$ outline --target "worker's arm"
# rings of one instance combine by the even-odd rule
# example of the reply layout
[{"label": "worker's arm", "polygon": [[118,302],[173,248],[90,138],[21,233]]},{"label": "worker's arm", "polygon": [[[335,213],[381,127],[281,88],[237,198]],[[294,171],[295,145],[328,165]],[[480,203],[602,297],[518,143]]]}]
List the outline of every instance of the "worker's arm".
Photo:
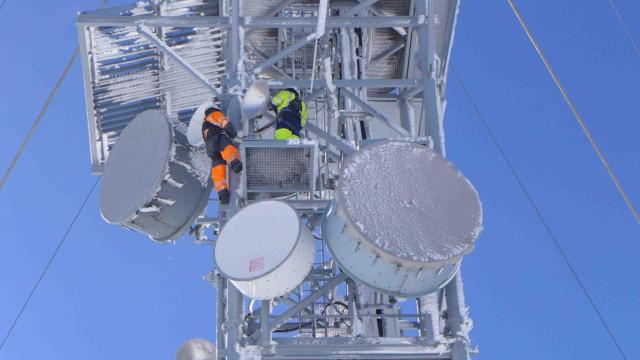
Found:
[{"label": "worker's arm", "polygon": [[274,95],[271,100],[270,106],[270,110],[274,111],[277,114],[279,110],[288,104],[289,100],[289,92],[285,90],[281,90]]},{"label": "worker's arm", "polygon": [[237,133],[234,127],[231,122],[228,122],[224,128],[223,129],[231,139],[235,138],[237,137]]}]

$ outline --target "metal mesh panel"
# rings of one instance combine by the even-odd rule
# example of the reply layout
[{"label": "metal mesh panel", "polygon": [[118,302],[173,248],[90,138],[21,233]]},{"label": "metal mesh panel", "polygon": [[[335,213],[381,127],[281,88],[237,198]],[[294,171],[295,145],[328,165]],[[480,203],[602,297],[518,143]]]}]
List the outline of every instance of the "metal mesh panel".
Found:
[{"label": "metal mesh panel", "polygon": [[[197,106],[211,98],[209,90],[201,86],[198,81],[168,59],[131,26],[82,26],[81,40],[85,89],[88,102],[90,135],[95,136],[90,141],[93,171],[100,172],[111,148],[126,125],[139,113],[151,109],[165,110],[171,120],[184,121],[185,112],[194,111]],[[174,51],[199,71],[215,86],[219,86],[226,67],[223,44],[226,40],[226,30],[219,28],[205,28],[163,27],[154,29],[155,33]],[[218,16],[219,0],[173,0],[156,6],[158,2],[140,1],[128,6],[103,10],[88,14],[116,17],[191,16]]]},{"label": "metal mesh panel", "polygon": [[250,147],[245,150],[246,162],[247,190],[251,192],[278,191],[309,191],[312,187],[312,169],[310,163],[312,148],[308,147]]}]

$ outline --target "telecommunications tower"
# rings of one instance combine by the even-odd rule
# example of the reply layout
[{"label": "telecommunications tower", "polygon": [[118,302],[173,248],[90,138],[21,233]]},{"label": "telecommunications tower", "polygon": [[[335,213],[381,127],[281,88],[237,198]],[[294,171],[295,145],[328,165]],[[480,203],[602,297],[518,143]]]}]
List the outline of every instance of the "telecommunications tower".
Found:
[{"label": "telecommunications tower", "polygon": [[[157,0],[79,14],[77,20],[85,87],[92,171],[102,175],[100,206],[104,220],[144,234],[158,243],[170,243],[188,232],[197,243],[213,245],[213,271],[204,277],[217,287],[215,350],[207,340],[193,339],[178,350],[178,359],[469,359],[475,351],[468,338],[472,323],[465,304],[460,266],[463,256],[472,251],[482,228],[482,206],[473,185],[446,159],[443,122],[449,61],[459,4],[456,0]],[[245,170],[229,175],[231,202],[226,206],[211,198],[210,161],[201,144],[199,129],[206,107],[216,103],[243,136],[239,148]],[[309,120],[301,140],[273,140],[273,115],[265,111],[270,91],[298,87],[308,107]]]}]

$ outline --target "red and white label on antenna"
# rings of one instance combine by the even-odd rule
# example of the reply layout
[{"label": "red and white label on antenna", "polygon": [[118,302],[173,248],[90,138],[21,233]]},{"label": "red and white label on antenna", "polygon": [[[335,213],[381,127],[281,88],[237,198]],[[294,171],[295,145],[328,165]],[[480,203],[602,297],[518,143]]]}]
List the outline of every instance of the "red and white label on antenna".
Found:
[{"label": "red and white label on antenna", "polygon": [[264,257],[259,257],[257,258],[256,258],[249,260],[249,272],[254,272],[260,270],[262,270],[264,267]]}]

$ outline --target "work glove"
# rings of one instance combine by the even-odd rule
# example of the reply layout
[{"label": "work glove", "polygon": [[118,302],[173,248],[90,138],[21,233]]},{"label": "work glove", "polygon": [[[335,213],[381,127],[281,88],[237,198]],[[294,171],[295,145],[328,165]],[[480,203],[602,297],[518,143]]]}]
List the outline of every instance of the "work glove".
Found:
[{"label": "work glove", "polygon": [[228,204],[230,200],[230,194],[228,190],[229,189],[224,189],[218,192],[218,198],[221,204]]},{"label": "work glove", "polygon": [[229,165],[233,172],[237,174],[241,172],[243,168],[243,166],[242,162],[238,159],[234,159]]}]

